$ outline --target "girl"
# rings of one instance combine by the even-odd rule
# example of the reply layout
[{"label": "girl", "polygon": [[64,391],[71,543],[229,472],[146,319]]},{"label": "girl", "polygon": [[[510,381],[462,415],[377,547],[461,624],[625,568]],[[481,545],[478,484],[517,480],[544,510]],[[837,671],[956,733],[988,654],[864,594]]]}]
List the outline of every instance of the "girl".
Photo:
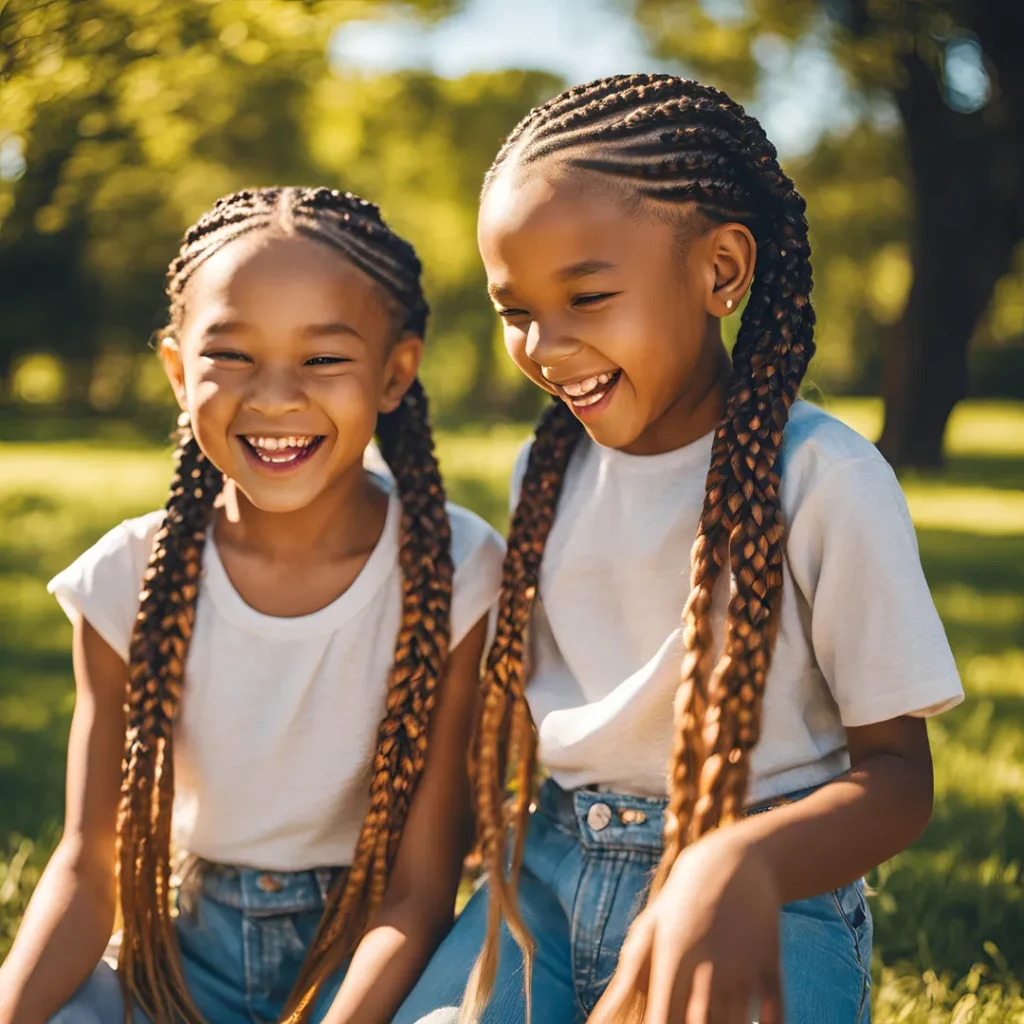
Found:
[{"label": "girl", "polygon": [[[450,922],[466,840],[469,796],[464,760],[488,611],[498,591],[502,545],[488,525],[446,502],[417,375],[427,314],[416,255],[365,200],[325,189],[271,188],[228,195],[189,230],[169,273],[170,324],[162,342],[162,358],[182,411],[176,474],[165,510],[119,525],[49,585],[74,622],[77,701],[69,743],[67,825],[0,975],[0,1021],[108,1024],[112,1021],[388,1021]],[[115,917],[115,875],[124,927],[117,978],[100,959]],[[394,488],[363,469],[363,452],[376,431]],[[188,855],[176,914],[172,907],[172,821],[174,846]]]},{"label": "girl", "polygon": [[[530,1015],[543,1022],[749,1023],[756,998],[761,1024],[852,1024],[868,1020],[871,926],[861,875],[911,843],[929,819],[933,794],[925,718],[963,699],[957,673],[920,567],[912,525],[894,475],[869,442],[796,396],[814,344],[805,207],[757,122],[715,89],[666,75],[613,77],[572,89],[530,113],[506,141],[484,183],[478,238],[509,353],[523,372],[554,397],[515,479],[518,498],[508,543],[496,638],[488,659],[477,753],[476,791],[489,887],[475,896],[395,1020],[404,1024],[462,1002],[462,1018],[517,1023]],[[730,362],[719,327],[750,292]],[[513,843],[507,860],[503,812],[507,768],[514,774]],[[530,814],[536,760],[550,773]],[[680,575],[690,550],[689,583]]]}]

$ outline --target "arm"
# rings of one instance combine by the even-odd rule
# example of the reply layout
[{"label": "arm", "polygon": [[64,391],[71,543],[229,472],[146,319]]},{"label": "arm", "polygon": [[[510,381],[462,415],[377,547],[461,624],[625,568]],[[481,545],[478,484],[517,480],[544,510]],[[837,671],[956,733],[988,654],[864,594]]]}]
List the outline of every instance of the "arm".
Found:
[{"label": "arm", "polygon": [[463,860],[471,841],[472,823],[466,753],[472,728],[479,672],[487,624],[486,617],[473,628],[450,657],[436,707],[424,773],[412,805],[387,891],[368,931],[357,948],[344,981],[324,1024],[385,1024],[390,1021],[451,924]]},{"label": "arm", "polygon": [[730,841],[737,856],[754,856],[762,859],[772,878],[781,905],[842,887],[908,847],[921,833],[931,817],[933,796],[932,764],[925,720],[906,716],[873,725],[846,729],[851,761],[851,771],[802,800],[743,820],[717,838]]},{"label": "arm", "polygon": [[0,1024],[43,1024],[66,1002],[99,962],[110,936],[115,914],[115,832],[125,725],[123,707],[126,668],[122,660],[81,617],[74,625],[74,666],[77,695],[68,748],[65,828],[62,837],[33,895],[10,954],[0,969]]}]

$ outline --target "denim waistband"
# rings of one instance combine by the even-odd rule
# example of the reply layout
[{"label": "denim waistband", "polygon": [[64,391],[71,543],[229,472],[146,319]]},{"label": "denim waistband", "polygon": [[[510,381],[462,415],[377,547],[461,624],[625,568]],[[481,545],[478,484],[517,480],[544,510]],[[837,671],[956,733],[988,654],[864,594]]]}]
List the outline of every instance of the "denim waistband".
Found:
[{"label": "denim waistband", "polygon": [[182,892],[199,894],[216,902],[252,914],[289,914],[322,909],[330,890],[347,872],[347,868],[320,868],[291,872],[267,871],[194,859],[183,873]]},{"label": "denim waistband", "polygon": [[[565,790],[549,777],[541,784],[537,804],[539,810],[563,829],[578,836],[583,847],[661,851],[665,811],[668,802],[666,797],[648,797],[590,789]],[[813,786],[786,795],[764,801],[748,809],[743,816],[762,813],[803,798],[822,787]]]}]

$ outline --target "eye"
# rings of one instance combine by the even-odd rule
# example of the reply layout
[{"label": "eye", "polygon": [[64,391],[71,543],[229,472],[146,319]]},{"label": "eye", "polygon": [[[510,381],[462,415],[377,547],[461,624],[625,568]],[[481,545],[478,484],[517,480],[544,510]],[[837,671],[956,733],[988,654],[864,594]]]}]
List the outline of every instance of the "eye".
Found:
[{"label": "eye", "polygon": [[498,308],[497,312],[500,317],[506,320],[511,320],[518,319],[530,316],[529,312],[525,310],[513,308]]},{"label": "eye", "polygon": [[328,356],[319,356],[310,358],[306,361],[305,365],[315,367],[330,366],[338,364],[353,362],[352,360],[344,357]]},{"label": "eye", "polygon": [[248,355],[235,351],[217,350],[208,350],[202,353],[203,357],[219,362],[249,363],[253,361]]},{"label": "eye", "polygon": [[608,293],[592,293],[578,296],[573,299],[572,304],[575,308],[593,306],[613,297],[620,293],[614,292]]}]

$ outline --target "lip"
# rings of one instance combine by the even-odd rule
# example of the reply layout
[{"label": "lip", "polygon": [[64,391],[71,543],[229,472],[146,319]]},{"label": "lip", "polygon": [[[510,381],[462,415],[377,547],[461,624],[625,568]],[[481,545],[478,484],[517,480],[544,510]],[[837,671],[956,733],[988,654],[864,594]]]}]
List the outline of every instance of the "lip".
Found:
[{"label": "lip", "polygon": [[307,432],[295,432],[290,434],[276,435],[268,433],[250,434],[262,438],[279,440],[283,438],[301,436],[315,438],[310,444],[300,449],[294,458],[289,461],[275,462],[264,461],[242,433],[235,435],[246,461],[253,469],[269,475],[278,476],[296,472],[313,460],[324,445],[326,436]]},{"label": "lip", "polygon": [[575,416],[583,422],[588,422],[597,418],[608,408],[612,401],[622,377],[622,372],[618,370],[615,378],[607,387],[601,398],[589,405],[577,405],[572,396],[567,395],[559,387],[559,392],[562,399],[569,407]]}]

